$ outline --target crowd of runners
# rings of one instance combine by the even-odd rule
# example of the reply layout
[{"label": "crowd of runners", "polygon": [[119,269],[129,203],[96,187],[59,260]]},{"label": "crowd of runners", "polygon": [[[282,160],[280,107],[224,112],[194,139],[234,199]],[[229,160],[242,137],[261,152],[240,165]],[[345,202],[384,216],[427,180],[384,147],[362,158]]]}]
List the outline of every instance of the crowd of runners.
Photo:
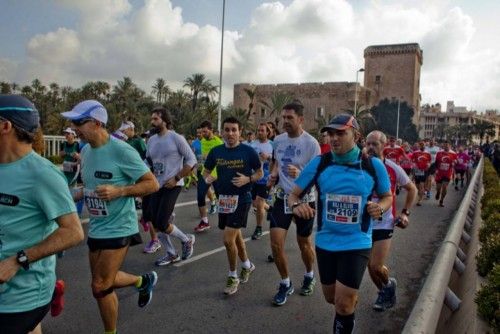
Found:
[{"label": "crowd of runners", "polygon": [[[134,123],[127,121],[111,134],[106,129],[108,115],[103,105],[93,100],[83,101],[62,115],[70,124],[64,131],[67,140],[61,145],[62,168],[58,168],[32,151],[33,134],[38,127],[39,117],[36,107],[23,96],[0,94],[0,270],[0,333],[41,332],[40,322],[49,311],[55,316],[61,311],[64,282],[55,278],[55,254],[63,255],[63,251],[78,244],[84,238],[79,216],[83,202],[90,217],[87,242],[89,253],[92,293],[97,303],[105,333],[117,333],[118,299],[114,290],[132,286],[138,291],[138,307],[145,307],[151,300],[159,276],[153,271],[135,275],[121,270],[128,248],[142,242],[138,226],[149,232],[144,253],[162,253],[151,266],[165,266],[191,258],[195,244],[195,234],[200,238],[211,229],[210,214],[218,214],[217,227],[222,230],[222,241],[227,253],[228,275],[220,290],[229,295],[236,293],[240,285],[248,282],[256,267],[246,249],[241,230],[247,227],[249,211],[254,211],[256,223],[252,239],[259,240],[269,220],[270,234],[269,260],[275,263],[279,277],[277,294],[269,297],[276,306],[284,305],[295,290],[288,263],[300,260],[288,258],[284,247],[290,225],[295,223],[296,239],[305,269],[297,289],[302,296],[312,295],[319,280],[326,301],[333,305],[333,333],[351,333],[361,280],[366,269],[379,292],[372,307],[379,312],[395,306],[397,282],[385,264],[395,227],[408,227],[413,206],[444,205],[449,183],[458,191],[466,185],[481,155],[481,149],[458,145],[453,151],[449,142],[436,143],[432,138],[410,145],[376,130],[363,137],[357,120],[349,114],[336,115],[320,132],[317,138],[303,129],[305,107],[296,99],[282,109],[282,134],[272,122],[258,124],[254,131],[244,131],[238,118],[230,117],[223,120],[220,137],[209,120],[201,123],[194,138],[177,133],[168,110],[160,106],[151,110],[151,130],[140,136],[136,135]],[[192,185],[196,186],[200,220],[189,233],[176,226],[174,209],[179,193]],[[397,195],[404,196],[402,208],[395,207]],[[137,220],[137,206],[142,206],[142,216]],[[173,243],[180,242],[180,251]]]}]

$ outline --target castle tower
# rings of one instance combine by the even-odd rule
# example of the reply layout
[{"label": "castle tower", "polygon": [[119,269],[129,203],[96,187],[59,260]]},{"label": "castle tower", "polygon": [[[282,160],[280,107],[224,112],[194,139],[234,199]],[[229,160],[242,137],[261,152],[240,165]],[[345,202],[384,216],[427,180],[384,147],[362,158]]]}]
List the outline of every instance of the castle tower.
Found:
[{"label": "castle tower", "polygon": [[408,44],[376,45],[367,47],[364,51],[365,64],[364,83],[365,87],[374,91],[376,95],[377,102],[386,98],[390,100],[401,98],[402,101],[406,101],[414,110],[413,124],[418,125],[421,98],[419,90],[420,84],[420,73],[423,62],[423,53],[418,43],[410,43]]}]

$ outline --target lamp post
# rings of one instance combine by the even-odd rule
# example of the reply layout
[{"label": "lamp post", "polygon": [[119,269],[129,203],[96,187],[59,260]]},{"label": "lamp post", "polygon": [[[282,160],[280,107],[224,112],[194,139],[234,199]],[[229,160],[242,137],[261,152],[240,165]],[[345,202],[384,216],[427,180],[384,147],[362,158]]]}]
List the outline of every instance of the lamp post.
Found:
[{"label": "lamp post", "polygon": [[221,112],[222,107],[221,105],[222,87],[223,65],[223,58],[224,36],[224,30],[225,8],[225,0],[223,0],[222,17],[221,43],[220,62],[219,88],[218,107],[218,130],[220,134],[221,132]]},{"label": "lamp post", "polygon": [[354,107],[354,111],[353,113],[355,118],[357,115],[357,109],[356,111],[357,105],[357,93],[358,79],[358,75],[360,72],[364,72],[364,68],[360,68],[357,72],[356,70],[356,79],[355,92]]}]

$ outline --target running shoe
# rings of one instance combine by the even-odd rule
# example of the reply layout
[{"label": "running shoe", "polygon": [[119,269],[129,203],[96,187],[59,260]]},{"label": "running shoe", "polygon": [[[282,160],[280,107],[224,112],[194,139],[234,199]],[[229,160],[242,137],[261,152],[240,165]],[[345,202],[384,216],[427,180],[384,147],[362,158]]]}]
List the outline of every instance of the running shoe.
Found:
[{"label": "running shoe", "polygon": [[241,284],[248,282],[250,276],[253,272],[255,270],[255,266],[252,262],[251,264],[251,267],[247,269],[248,268],[242,268],[241,271],[239,279]]},{"label": "running shoe", "polygon": [[396,279],[391,277],[390,279],[389,277],[389,283],[387,287],[385,287],[386,292],[385,293],[386,300],[385,301],[385,309],[387,309],[391,308],[395,305],[396,301],[396,293],[397,283]]},{"label": "running shoe", "polygon": [[190,239],[187,241],[182,243],[182,260],[186,260],[192,256],[194,247],[193,249],[193,247],[195,242],[195,237],[193,234],[189,234],[186,236]]},{"label": "running shoe", "polygon": [[156,266],[166,266],[180,261],[181,259],[181,257],[177,254],[173,255],[171,254],[167,254],[167,255],[156,260],[155,263]]},{"label": "running shoe", "polygon": [[304,278],[300,293],[300,294],[304,296],[308,296],[312,294],[313,293],[316,282],[315,277],[304,276]]},{"label": "running shoe", "polygon": [[209,214],[213,214],[217,213],[217,205],[214,201],[214,203],[211,203],[209,211]]},{"label": "running shoe", "polygon": [[439,201],[438,207],[439,206],[440,207],[444,207],[443,201]]},{"label": "running shoe", "polygon": [[194,228],[194,231],[198,233],[206,230],[210,229],[210,224],[208,222],[204,222],[202,219],[199,224]]},{"label": "running shoe", "polygon": [[63,280],[57,280],[55,286],[50,306],[50,311],[52,316],[55,317],[59,315],[62,311],[64,306],[64,296],[65,284]]},{"label": "running shoe", "polygon": [[153,290],[156,284],[158,279],[158,274],[154,271],[152,271],[143,275],[142,276],[142,284],[138,289],[139,293],[138,304],[139,307],[144,307],[148,305],[152,300]]},{"label": "running shoe", "polygon": [[231,295],[237,292],[240,281],[239,278],[230,276],[228,276],[225,289],[224,290],[224,294],[229,295]]},{"label": "running shoe", "polygon": [[143,252],[146,253],[150,254],[154,253],[160,249],[161,247],[161,242],[157,239],[155,240],[150,240],[150,242],[144,247]]},{"label": "running shoe", "polygon": [[385,310],[385,306],[384,308],[386,298],[385,293],[385,289],[383,288],[380,290],[379,290],[377,299],[376,300],[372,307],[375,311],[383,311]]},{"label": "running shoe", "polygon": [[252,240],[257,240],[261,238],[262,234],[262,228],[263,227],[257,226],[254,232],[251,237]]},{"label": "running shoe", "polygon": [[290,285],[287,287],[284,283],[280,283],[279,287],[278,292],[274,297],[273,299],[273,303],[278,306],[284,305],[286,302],[289,295],[293,294],[294,290],[292,283],[290,281]]}]

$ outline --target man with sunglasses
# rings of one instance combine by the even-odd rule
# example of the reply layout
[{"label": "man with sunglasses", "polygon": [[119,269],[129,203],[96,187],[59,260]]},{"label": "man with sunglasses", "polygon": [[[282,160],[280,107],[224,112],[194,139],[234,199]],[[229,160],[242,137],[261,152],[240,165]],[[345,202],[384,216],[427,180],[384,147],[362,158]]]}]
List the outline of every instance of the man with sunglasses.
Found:
[{"label": "man with sunglasses", "polygon": [[76,199],[83,197],[90,215],[88,238],[89,258],[92,277],[92,293],[98,304],[105,331],[109,333],[116,333],[118,313],[118,299],[114,289],[129,286],[135,286],[139,293],[138,306],[143,307],[151,302],[153,288],[157,281],[157,274],[153,271],[139,276],[119,271],[129,247],[140,242],[134,198],[147,195],[160,189],[157,180],[144,163],[135,149],[123,141],[111,138],[105,127],[108,119],[107,110],[96,100],[86,100],[76,105],[71,111],[63,112],[62,116],[70,120],[79,137],[88,142],[81,152],[83,189]]},{"label": "man with sunglasses", "polygon": [[34,152],[32,146],[35,133],[39,126],[39,115],[34,105],[24,97],[19,95],[0,95],[0,254],[0,333],[23,334],[34,330],[41,331],[39,324],[50,308],[56,281],[55,269],[56,261],[54,254],[74,246],[83,239],[83,231],[64,175],[51,163]]}]

